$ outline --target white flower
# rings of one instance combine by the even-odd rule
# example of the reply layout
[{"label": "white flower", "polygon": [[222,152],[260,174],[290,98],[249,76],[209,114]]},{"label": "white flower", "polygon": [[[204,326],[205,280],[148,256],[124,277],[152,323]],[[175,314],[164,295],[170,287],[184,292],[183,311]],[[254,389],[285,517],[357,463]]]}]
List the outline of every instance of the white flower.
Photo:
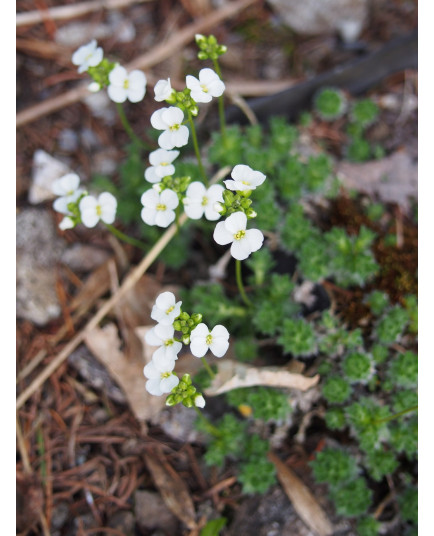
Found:
[{"label": "white flower", "polygon": [[220,218],[220,214],[215,209],[215,202],[223,202],[223,195],[224,188],[220,185],[213,185],[207,190],[203,183],[196,181],[189,185],[186,192],[186,196],[183,200],[184,205],[184,209],[188,217],[192,219],[200,219],[205,214],[206,220],[214,221]]},{"label": "white flower", "polygon": [[66,230],[75,227],[75,223],[74,222],[69,216],[65,216],[59,224],[59,229],[62,230]]},{"label": "white flower", "polygon": [[182,347],[182,343],[174,340],[174,328],[170,325],[158,324],[145,334],[145,339],[148,344],[152,346],[160,346],[153,354],[153,359],[157,360],[161,358],[169,357],[176,360],[179,353]]},{"label": "white flower", "polygon": [[103,58],[103,50],[101,47],[97,47],[97,42],[94,38],[90,43],[82,46],[73,53],[72,58],[72,64],[79,66],[78,71],[80,73],[87,71],[89,67],[93,67],[99,65]]},{"label": "white flower", "polygon": [[171,292],[167,291],[160,294],[157,298],[155,304],[152,309],[151,314],[151,318],[160,324],[168,326],[172,325],[174,321],[180,314],[181,307],[182,301],[176,302],[175,295]]},{"label": "white flower", "polygon": [[169,151],[160,148],[154,151],[149,154],[149,160],[152,165],[145,170],[145,179],[151,183],[159,183],[163,177],[173,175],[175,172],[175,168],[172,163],[176,159],[179,154],[178,150]]},{"label": "white flower", "polygon": [[113,68],[109,74],[109,85],[107,89],[109,97],[115,102],[121,103],[128,99],[131,102],[135,103],[142,100],[146,92],[146,85],[147,81],[146,76],[141,70],[133,70],[129,74],[123,66],[118,65]]},{"label": "white flower", "polygon": [[203,408],[205,407],[205,400],[203,396],[199,394],[199,395],[196,396],[194,400],[194,403],[196,407]]},{"label": "white flower", "polygon": [[93,93],[100,91],[101,87],[102,86],[98,83],[94,81],[95,82],[91,82],[88,86],[88,90]]},{"label": "white flower", "polygon": [[220,79],[218,75],[210,68],[203,68],[199,73],[199,79],[198,79],[191,75],[187,75],[186,80],[186,85],[191,91],[191,96],[196,102],[205,103],[210,102],[213,97],[218,97],[222,95],[225,89],[225,84]]},{"label": "white flower", "polygon": [[117,200],[110,192],[103,192],[96,198],[90,195],[87,196],[82,199],[79,204],[80,213],[82,222],[85,226],[90,228],[95,226],[98,222],[100,220],[107,224],[112,224],[115,220],[117,205]]},{"label": "white flower", "polygon": [[171,88],[170,78],[166,79],[168,80],[159,80],[156,84],[154,88],[155,97],[154,97],[157,102],[161,102],[164,101],[170,97],[173,91],[172,86]]},{"label": "white flower", "polygon": [[256,171],[246,165],[241,164],[235,166],[232,171],[231,175],[234,180],[228,180],[224,181],[226,187],[230,190],[235,190],[242,191],[253,190],[264,182],[266,178],[264,174],[259,171]]},{"label": "white flower", "polygon": [[156,225],[164,228],[169,226],[175,220],[175,213],[174,209],[178,206],[179,202],[177,194],[172,190],[166,189],[159,193],[154,189],[152,188],[143,193],[141,197],[141,202],[144,206],[141,212],[142,220],[149,225]]},{"label": "white flower", "polygon": [[153,113],[150,119],[152,125],[155,129],[165,131],[160,134],[158,141],[159,145],[162,149],[170,150],[176,147],[182,147],[188,143],[189,131],[186,125],[182,125],[184,118],[184,114],[180,108],[172,106],[170,107],[157,110]]},{"label": "white flower", "polygon": [[226,220],[219,222],[216,226],[213,236],[215,241],[222,246],[231,243],[231,255],[236,259],[243,260],[250,256],[251,253],[260,249],[264,239],[262,232],[256,229],[252,229],[246,230],[247,218],[243,212],[235,212],[229,216]]},{"label": "white flower", "polygon": [[54,194],[60,196],[53,202],[53,207],[56,211],[66,215],[71,215],[71,213],[68,209],[68,204],[76,201],[85,190],[79,188],[80,180],[79,176],[74,173],[69,173],[52,182],[52,190]]},{"label": "white flower", "polygon": [[162,394],[171,392],[173,388],[177,386],[179,382],[179,378],[175,375],[172,372],[175,366],[175,360],[169,357],[165,357],[157,360],[152,359],[144,368],[143,373],[149,379],[146,383],[146,389],[151,395],[161,396]]},{"label": "white flower", "polygon": [[190,337],[190,349],[193,355],[200,358],[204,356],[209,348],[216,357],[222,357],[226,352],[229,346],[229,332],[224,326],[220,325],[215,326],[211,332],[204,323],[200,323],[197,327],[192,330]]}]

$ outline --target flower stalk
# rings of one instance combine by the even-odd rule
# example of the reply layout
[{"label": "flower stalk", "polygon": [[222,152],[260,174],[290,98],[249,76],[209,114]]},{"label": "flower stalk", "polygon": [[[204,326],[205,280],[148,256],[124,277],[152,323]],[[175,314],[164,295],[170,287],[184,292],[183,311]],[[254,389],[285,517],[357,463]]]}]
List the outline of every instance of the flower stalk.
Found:
[{"label": "flower stalk", "polygon": [[194,148],[196,156],[198,163],[200,173],[206,185],[208,185],[208,181],[202,162],[198,143],[196,131],[194,123],[193,117],[190,111],[188,109],[188,120],[190,124]]},{"label": "flower stalk", "polygon": [[139,240],[129,236],[125,234],[121,231],[112,225],[110,224],[105,224],[107,229],[117,238],[122,241],[134,246],[138,247],[144,251],[148,251],[149,247],[145,244]]},{"label": "flower stalk", "polygon": [[242,281],[241,266],[241,262],[239,259],[235,259],[236,273],[236,279],[238,288],[243,301],[248,307],[252,307],[252,303],[248,298],[246,294],[244,286]]}]

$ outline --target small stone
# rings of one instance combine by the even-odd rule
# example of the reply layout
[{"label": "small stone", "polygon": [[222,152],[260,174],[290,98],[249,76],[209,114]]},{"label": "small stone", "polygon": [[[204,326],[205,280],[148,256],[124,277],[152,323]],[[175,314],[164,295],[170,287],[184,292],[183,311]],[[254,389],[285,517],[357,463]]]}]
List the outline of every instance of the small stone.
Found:
[{"label": "small stone", "polygon": [[71,129],[67,128],[68,129],[63,129],[60,133],[58,138],[59,148],[63,151],[70,153],[75,152],[78,147],[78,137],[76,133]]},{"label": "small stone", "polygon": [[115,512],[113,516],[109,519],[108,526],[109,527],[117,530],[125,536],[132,536],[136,533],[134,531],[135,519],[133,513],[129,511],[124,511],[120,510],[120,511]]},{"label": "small stone", "polygon": [[134,496],[134,508],[137,525],[143,530],[155,530],[159,529],[168,535],[178,534],[177,528],[179,524],[177,519],[168,508],[162,498],[158,493],[144,490],[138,490]]},{"label": "small stone", "polygon": [[75,244],[67,248],[61,257],[61,261],[75,272],[90,272],[97,268],[107,260],[110,256],[110,254],[107,250],[99,248],[95,246],[79,244]]},{"label": "small stone", "polygon": [[32,179],[32,183],[30,187],[28,197],[29,203],[33,204],[33,205],[41,203],[47,200],[54,199],[55,195],[53,193],[51,188],[54,181],[66,174],[71,172],[71,169],[65,164],[59,160],[51,156],[43,150],[39,149],[35,151],[33,158]]}]

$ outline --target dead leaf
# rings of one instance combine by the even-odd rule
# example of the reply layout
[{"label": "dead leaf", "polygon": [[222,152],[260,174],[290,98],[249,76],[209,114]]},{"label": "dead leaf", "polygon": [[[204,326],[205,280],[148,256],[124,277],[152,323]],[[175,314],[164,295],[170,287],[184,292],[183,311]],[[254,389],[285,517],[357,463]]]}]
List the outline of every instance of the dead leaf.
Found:
[{"label": "dead leaf", "polygon": [[365,192],[371,195],[377,194],[382,201],[387,202],[394,202],[401,205],[406,210],[410,209],[409,199],[413,198],[417,199],[418,192],[417,187],[418,166],[406,151],[398,151],[383,159],[362,163],[355,163],[343,161],[337,165],[336,171],[341,178],[344,186],[347,188]]},{"label": "dead leaf", "polygon": [[165,397],[159,397],[151,395],[147,392],[145,387],[146,379],[143,374],[143,368],[145,363],[141,353],[131,356],[127,359],[124,353],[120,350],[121,342],[119,338],[116,326],[112,322],[101,328],[94,328],[85,335],[85,342],[88,348],[107,369],[126,395],[129,404],[134,414],[138,420],[143,421],[150,419],[161,411],[165,404]]},{"label": "dead leaf", "polygon": [[189,529],[197,529],[196,514],[193,501],[184,482],[171,465],[164,459],[162,454],[157,454],[146,453],[144,456],[148,468],[153,478],[154,482],[167,506]]},{"label": "dead leaf", "polygon": [[204,391],[207,396],[215,396],[234,389],[244,387],[249,387],[258,385],[282,388],[290,388],[305,391],[317,384],[319,380],[319,375],[310,378],[300,374],[291,372],[285,369],[276,367],[263,367],[259,368],[251,366],[228,359],[225,359],[218,363],[218,371],[210,387]]},{"label": "dead leaf", "polygon": [[320,536],[330,536],[333,532],[333,526],[324,512],[311,492],[289,467],[285,464],[273,453],[269,453],[268,457],[275,466],[277,471],[277,476],[284,490],[301,519],[305,522],[308,527]]}]

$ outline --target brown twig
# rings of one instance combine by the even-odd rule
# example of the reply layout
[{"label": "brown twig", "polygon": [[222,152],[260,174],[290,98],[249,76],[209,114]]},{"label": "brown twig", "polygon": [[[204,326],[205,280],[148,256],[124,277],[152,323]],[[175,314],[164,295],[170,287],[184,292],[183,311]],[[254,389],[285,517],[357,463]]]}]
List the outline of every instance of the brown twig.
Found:
[{"label": "brown twig", "polygon": [[[235,15],[235,14],[256,2],[258,0],[238,0],[234,2],[226,4],[223,8],[216,10],[192,23],[177,32],[167,41],[155,47],[150,51],[140,56],[125,66],[127,70],[138,69],[147,69],[161,62],[171,56],[175,50],[180,50],[195,38],[194,36],[216,26],[220,22]],[[88,87],[88,82],[62,94],[30,107],[17,114],[16,121],[16,126],[19,127],[62,108],[81,100],[89,94]]]},{"label": "brown twig", "polygon": [[151,0],[94,0],[86,2],[49,8],[45,10],[35,10],[16,14],[16,27],[20,26],[31,25],[43,22],[47,19],[56,20],[65,20],[75,18],[93,12],[104,9],[119,9],[134,4],[153,1]]}]

